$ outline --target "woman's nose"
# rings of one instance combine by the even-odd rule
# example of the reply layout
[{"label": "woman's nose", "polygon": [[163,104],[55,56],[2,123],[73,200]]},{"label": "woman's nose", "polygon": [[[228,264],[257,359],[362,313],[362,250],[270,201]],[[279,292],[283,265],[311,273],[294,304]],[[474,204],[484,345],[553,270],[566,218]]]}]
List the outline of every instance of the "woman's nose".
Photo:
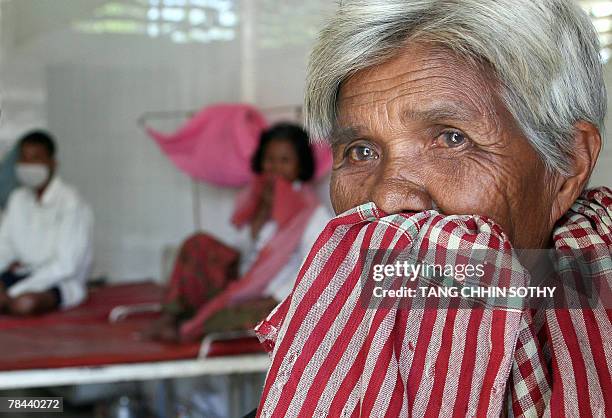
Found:
[{"label": "woman's nose", "polygon": [[263,168],[265,172],[272,174],[276,173],[278,170],[278,164],[273,161],[268,161],[264,164]]},{"label": "woman's nose", "polygon": [[384,167],[372,186],[370,200],[374,202],[378,208],[389,214],[405,212],[418,212],[433,209],[433,200],[424,187],[421,186],[396,167]]},{"label": "woman's nose", "polygon": [[282,172],[282,170],[279,164],[273,164],[271,170],[271,174],[281,174]]}]

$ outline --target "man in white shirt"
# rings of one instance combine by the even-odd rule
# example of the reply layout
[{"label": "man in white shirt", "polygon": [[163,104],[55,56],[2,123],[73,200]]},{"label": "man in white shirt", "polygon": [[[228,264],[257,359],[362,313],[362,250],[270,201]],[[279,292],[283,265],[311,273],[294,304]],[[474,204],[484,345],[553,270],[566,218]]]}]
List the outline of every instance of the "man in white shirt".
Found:
[{"label": "man in white shirt", "polygon": [[16,169],[17,179],[23,185],[11,194],[4,217],[0,226],[0,312],[16,315],[30,315],[78,305],[86,298],[85,280],[90,269],[92,258],[92,236],[93,216],[91,210],[74,189],[64,183],[56,173],[55,144],[50,135],[41,131],[35,131],[24,136],[19,143],[19,158]]}]

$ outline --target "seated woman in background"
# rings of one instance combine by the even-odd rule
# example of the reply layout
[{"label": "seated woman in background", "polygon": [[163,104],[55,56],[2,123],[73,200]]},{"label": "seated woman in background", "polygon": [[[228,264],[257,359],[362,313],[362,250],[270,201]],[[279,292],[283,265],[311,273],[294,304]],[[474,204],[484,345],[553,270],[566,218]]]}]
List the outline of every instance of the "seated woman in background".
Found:
[{"label": "seated woman in background", "polygon": [[323,206],[307,183],[313,177],[315,164],[307,133],[301,127],[291,124],[278,124],[263,132],[252,160],[252,169],[257,175],[251,185],[238,196],[232,222],[239,232],[237,241],[225,244],[205,233],[195,234],[183,243],[172,274],[162,316],[144,333],[145,337],[167,341],[192,340],[210,332],[227,330],[250,329],[290,293],[301,264],[317,237],[331,217],[329,211]]}]

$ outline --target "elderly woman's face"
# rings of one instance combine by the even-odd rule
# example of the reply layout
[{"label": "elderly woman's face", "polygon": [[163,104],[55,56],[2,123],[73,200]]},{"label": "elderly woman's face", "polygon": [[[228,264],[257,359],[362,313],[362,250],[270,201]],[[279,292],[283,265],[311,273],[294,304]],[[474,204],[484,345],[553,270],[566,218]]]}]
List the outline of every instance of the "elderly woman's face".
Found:
[{"label": "elderly woman's face", "polygon": [[334,156],[331,195],[334,209],[339,213],[370,200],[387,213],[436,209],[445,214],[476,214],[488,216],[500,224],[516,248],[538,248],[547,246],[555,219],[551,219],[553,194],[549,185],[553,180],[496,93],[494,83],[480,70],[445,50],[414,44],[397,57],[385,63],[357,73],[344,83],[340,91],[338,125],[332,137]]}]

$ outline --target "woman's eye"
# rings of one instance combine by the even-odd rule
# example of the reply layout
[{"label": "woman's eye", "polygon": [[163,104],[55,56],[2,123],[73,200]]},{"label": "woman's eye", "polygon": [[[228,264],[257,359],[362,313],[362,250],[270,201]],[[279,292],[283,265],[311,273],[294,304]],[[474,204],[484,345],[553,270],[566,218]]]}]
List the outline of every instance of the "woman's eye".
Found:
[{"label": "woman's eye", "polygon": [[347,154],[350,159],[354,161],[365,161],[378,159],[378,155],[376,151],[372,147],[365,145],[354,145],[349,148]]},{"label": "woman's eye", "polygon": [[444,143],[440,144],[449,148],[456,148],[461,146],[465,144],[468,140],[466,136],[460,132],[454,131],[448,131],[450,132],[445,132],[441,134],[440,139]]}]

